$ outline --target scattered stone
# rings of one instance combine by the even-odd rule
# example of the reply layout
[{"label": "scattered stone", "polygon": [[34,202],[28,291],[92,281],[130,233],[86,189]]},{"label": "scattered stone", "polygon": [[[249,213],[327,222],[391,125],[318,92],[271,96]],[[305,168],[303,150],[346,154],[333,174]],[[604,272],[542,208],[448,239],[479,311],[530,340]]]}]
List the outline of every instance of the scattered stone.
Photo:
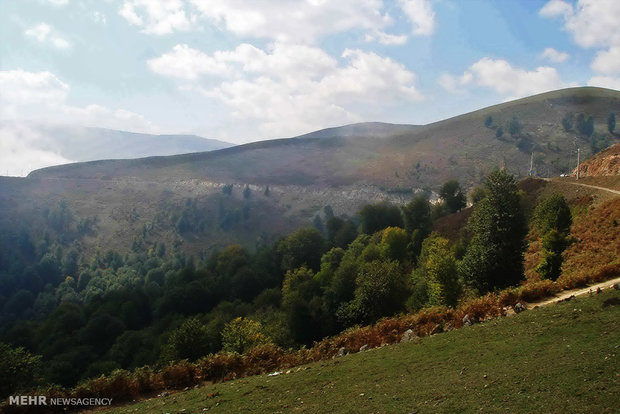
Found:
[{"label": "scattered stone", "polygon": [[467,314],[462,318],[463,326],[471,326],[473,323],[472,319]]},{"label": "scattered stone", "polygon": [[268,374],[269,377],[276,376],[278,376],[282,374],[282,372],[278,371]]},{"label": "scattered stone", "polygon": [[368,344],[364,344],[366,345],[362,345],[359,350],[359,352],[362,352],[368,350],[369,346]]},{"label": "scattered stone", "polygon": [[163,391],[165,392],[163,392],[157,396],[161,397],[166,397],[170,395],[170,393]]},{"label": "scattered stone", "polygon": [[338,351],[338,352],[336,356],[338,357],[342,357],[346,355],[346,351],[345,347],[341,347]]},{"label": "scattered stone", "polygon": [[520,313],[523,311],[527,310],[526,306],[519,302],[518,303],[514,305],[513,310],[514,308],[515,313]]},{"label": "scattered stone", "polygon": [[414,337],[415,335],[412,329],[407,329],[409,330],[405,331],[402,337],[400,342],[406,342],[411,341]]}]

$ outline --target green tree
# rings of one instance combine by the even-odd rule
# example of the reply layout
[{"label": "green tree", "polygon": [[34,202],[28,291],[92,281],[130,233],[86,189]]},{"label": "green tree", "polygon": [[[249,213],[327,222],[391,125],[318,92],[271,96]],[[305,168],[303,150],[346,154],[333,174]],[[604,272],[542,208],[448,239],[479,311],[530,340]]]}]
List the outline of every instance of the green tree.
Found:
[{"label": "green tree", "polygon": [[566,236],[556,230],[551,230],[544,235],[542,239],[543,253],[541,263],[536,267],[536,271],[540,274],[543,279],[547,279],[556,280],[560,276],[563,262],[562,252],[564,251],[568,244]]},{"label": "green tree", "polygon": [[356,281],[356,287],[353,302],[348,306],[354,314],[354,319],[359,319],[355,322],[368,324],[377,321],[380,317],[390,316],[404,309],[404,303],[410,293],[410,288],[405,275],[396,261],[385,261],[378,260],[362,265]]},{"label": "green tree", "polygon": [[488,128],[490,128],[492,126],[493,120],[492,116],[489,115],[486,119],[485,118],[484,125]]},{"label": "green tree", "polygon": [[430,232],[432,228],[431,207],[429,201],[425,196],[420,194],[415,196],[407,205],[403,207],[403,213],[405,228],[410,237],[410,243],[408,248],[412,257],[415,261],[419,255],[421,248],[422,242]]},{"label": "green tree", "polygon": [[562,254],[565,249],[568,245],[568,236],[572,222],[572,218],[569,206],[564,196],[556,194],[549,197],[539,203],[534,212],[533,221],[536,226],[542,234],[543,257],[541,262],[536,269],[542,278],[555,280],[560,276],[563,261]]},{"label": "green tree", "polygon": [[361,229],[363,233],[372,234],[391,226],[396,227],[403,227],[403,221],[400,210],[397,206],[391,204],[386,202],[375,204],[369,204],[365,206],[360,210],[359,214],[361,221]]},{"label": "green tree", "polygon": [[202,324],[198,318],[194,317],[184,321],[180,327],[171,332],[164,350],[165,359],[172,360],[178,360],[187,359],[192,361],[204,356],[209,352],[209,341],[210,343],[209,333],[205,325]]},{"label": "green tree", "polygon": [[350,220],[332,216],[327,221],[326,228],[327,226],[327,238],[332,246],[337,247],[346,248],[357,236],[357,229],[354,223]]},{"label": "green tree", "polygon": [[414,272],[414,282],[417,277],[421,278],[426,282],[428,299],[429,305],[443,305],[455,307],[462,289],[458,278],[457,265],[451,249],[448,240],[432,233],[423,243],[422,250],[419,261],[419,266]]},{"label": "green tree", "polygon": [[265,334],[262,325],[258,322],[242,317],[237,317],[225,325],[221,334],[222,338],[222,346],[224,351],[235,352],[241,354],[254,347],[271,343],[271,339]]},{"label": "green tree", "polygon": [[556,230],[562,234],[568,235],[572,221],[572,217],[570,208],[564,196],[560,194],[555,194],[543,200],[537,205],[533,215],[533,221],[536,226],[543,235],[552,230]]},{"label": "green tree", "polygon": [[514,285],[523,279],[523,254],[525,245],[524,240],[527,230],[523,207],[514,177],[503,170],[493,171],[486,179],[485,184],[488,193],[487,197],[476,205],[468,223],[469,231],[472,237],[464,257],[460,264],[459,270],[464,280],[482,293]]},{"label": "green tree", "polygon": [[573,128],[574,119],[574,115],[571,113],[567,113],[562,119],[562,125],[564,129],[566,132],[570,132]]},{"label": "green tree", "polygon": [[285,276],[282,288],[282,308],[286,315],[287,324],[294,339],[297,343],[308,344],[324,336],[332,331],[333,327],[327,308],[321,296],[321,288],[318,281],[314,276],[313,272],[305,267],[302,267],[293,271],[288,271]]},{"label": "green tree", "polygon": [[466,206],[466,198],[464,194],[458,181],[454,180],[451,180],[444,183],[439,191],[439,195],[442,199],[445,207],[448,213],[454,213],[459,211]]},{"label": "green tree", "polygon": [[518,117],[514,115],[508,124],[508,130],[511,135],[515,136],[519,134],[521,132],[522,128],[522,124]]},{"label": "green tree", "polygon": [[320,232],[314,228],[306,228],[299,230],[283,240],[278,245],[277,250],[281,257],[281,266],[284,271],[291,271],[300,267],[306,266],[314,271],[319,271],[321,257],[325,249],[325,242]]},{"label": "green tree", "polygon": [[0,400],[19,391],[25,391],[38,384],[40,380],[41,356],[31,354],[22,347],[14,348],[0,341]]},{"label": "green tree", "polygon": [[379,247],[383,257],[389,260],[395,260],[400,262],[404,261],[407,255],[407,248],[409,239],[405,230],[397,227],[389,227],[383,230],[381,242]]},{"label": "green tree", "polygon": [[608,130],[610,134],[614,134],[615,129],[616,125],[616,118],[614,113],[610,113],[607,120]]}]

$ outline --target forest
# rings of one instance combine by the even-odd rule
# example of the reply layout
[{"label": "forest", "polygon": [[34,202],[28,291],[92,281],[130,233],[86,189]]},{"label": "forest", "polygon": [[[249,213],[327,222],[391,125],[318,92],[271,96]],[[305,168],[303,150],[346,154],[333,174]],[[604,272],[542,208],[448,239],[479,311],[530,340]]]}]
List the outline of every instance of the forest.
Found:
[{"label": "forest", "polygon": [[[88,220],[75,221],[65,202],[46,214],[50,230],[42,240],[32,240],[25,228],[0,236],[0,377],[12,379],[0,386],[0,397],[48,384],[72,387],[80,382],[121,369],[132,370],[143,366],[164,367],[176,361],[193,361],[221,351],[243,354],[259,345],[272,344],[285,349],[300,349],[352,327],[374,323],[385,317],[441,305],[449,308],[482,295],[519,284],[524,279],[523,258],[528,227],[536,227],[542,237],[543,255],[537,271],[542,279],[556,280],[561,271],[563,250],[569,245],[568,233],[572,215],[563,196],[551,196],[534,206],[519,189],[514,177],[501,169],[488,174],[483,185],[470,193],[473,212],[456,240],[449,240],[432,231],[435,219],[465,209],[467,197],[457,181],[447,181],[439,192],[442,202],[431,204],[426,194],[414,194],[410,202],[402,206],[383,203],[366,205],[355,217],[336,217],[328,205],[315,218],[312,227],[303,228],[271,244],[258,246],[254,252],[234,244],[207,257],[186,256],[179,246],[167,246],[161,243],[135,243],[131,253],[123,255],[113,251],[98,252],[87,260],[78,250],[80,237],[94,225]],[[203,218],[185,214],[182,229],[191,228]]]}]

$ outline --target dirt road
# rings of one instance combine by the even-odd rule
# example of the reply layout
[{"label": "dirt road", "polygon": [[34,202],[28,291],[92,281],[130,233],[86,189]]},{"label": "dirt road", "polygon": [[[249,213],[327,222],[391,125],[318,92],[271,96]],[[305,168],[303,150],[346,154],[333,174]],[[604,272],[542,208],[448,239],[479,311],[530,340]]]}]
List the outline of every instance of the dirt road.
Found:
[{"label": "dirt road", "polygon": [[564,291],[560,292],[557,296],[549,299],[545,299],[539,302],[528,303],[526,304],[528,309],[539,306],[544,306],[561,301],[567,299],[572,296],[577,296],[587,294],[591,291],[594,295],[599,287],[601,290],[610,288],[615,284],[620,282],[620,277],[618,277],[607,281],[583,288],[576,289]]}]

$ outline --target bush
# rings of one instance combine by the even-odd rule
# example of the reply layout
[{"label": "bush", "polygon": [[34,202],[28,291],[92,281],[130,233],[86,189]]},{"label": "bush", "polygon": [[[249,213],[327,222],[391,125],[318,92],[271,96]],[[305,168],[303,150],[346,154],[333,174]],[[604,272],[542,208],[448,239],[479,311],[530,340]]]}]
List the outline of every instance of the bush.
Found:
[{"label": "bush", "polygon": [[226,324],[222,332],[222,347],[224,351],[233,352],[242,354],[254,347],[271,343],[271,339],[264,334],[262,327],[260,323],[243,317],[237,317]]}]

